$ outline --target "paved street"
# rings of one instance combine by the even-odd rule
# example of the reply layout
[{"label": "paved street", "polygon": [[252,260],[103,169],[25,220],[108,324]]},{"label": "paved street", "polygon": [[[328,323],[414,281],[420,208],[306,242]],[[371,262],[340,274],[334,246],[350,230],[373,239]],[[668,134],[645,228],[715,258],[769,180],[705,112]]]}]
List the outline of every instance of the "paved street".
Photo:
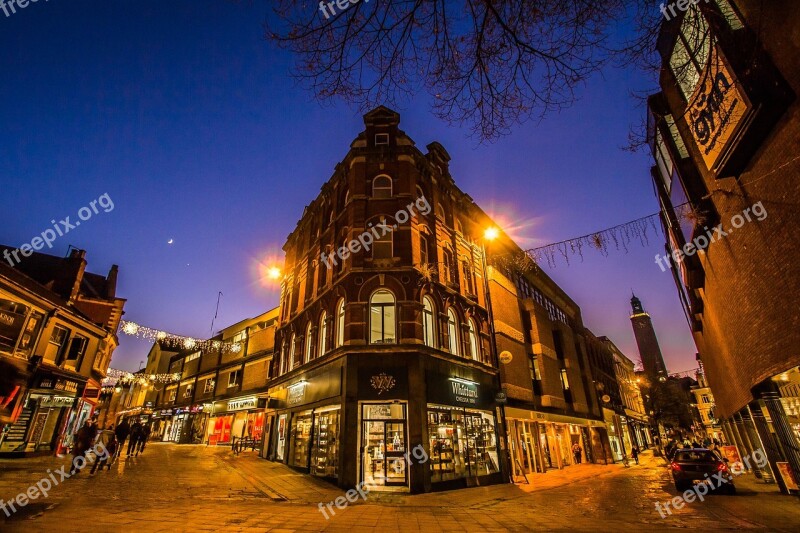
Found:
[{"label": "paved street", "polygon": [[[695,502],[663,520],[653,506],[677,495],[660,460],[645,455],[642,465],[625,468],[619,465],[582,465],[561,471],[531,477],[531,484],[482,487],[453,492],[411,496],[370,494],[367,502],[357,501],[328,520],[318,511],[318,502],[329,502],[342,495],[340,489],[246,453],[234,458],[229,449],[151,443],[141,457],[119,461],[112,469],[89,477],[88,469],[52,488],[47,499],[37,499],[8,519],[0,512],[0,531],[274,531],[503,531],[554,530],[599,531],[681,529],[758,529],[774,531],[797,531],[800,526],[800,503],[796,498],[778,495],[773,489],[745,476],[738,478],[739,496],[711,496],[704,502]],[[20,460],[0,460],[0,495],[6,502],[67,462],[67,458],[44,457]]]}]

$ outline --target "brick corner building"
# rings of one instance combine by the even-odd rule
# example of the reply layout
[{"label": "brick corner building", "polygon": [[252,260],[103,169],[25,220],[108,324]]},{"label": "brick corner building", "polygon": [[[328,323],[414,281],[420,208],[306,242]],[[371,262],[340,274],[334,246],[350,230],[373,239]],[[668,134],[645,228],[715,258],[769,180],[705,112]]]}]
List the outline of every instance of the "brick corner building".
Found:
[{"label": "brick corner building", "polygon": [[672,273],[716,403],[715,416],[722,420],[728,440],[737,444],[742,454],[764,449],[770,465],[757,475],[776,480],[785,491],[791,471],[800,480],[800,421],[798,414],[800,379],[800,315],[797,311],[800,287],[798,243],[800,239],[800,157],[797,150],[800,137],[800,108],[796,96],[800,90],[800,47],[795,37],[800,26],[800,13],[794,1],[719,0],[695,5],[662,26],[657,48],[662,60],[660,92],[649,98],[649,134],[655,162],[652,172],[667,239],[663,258]]}]

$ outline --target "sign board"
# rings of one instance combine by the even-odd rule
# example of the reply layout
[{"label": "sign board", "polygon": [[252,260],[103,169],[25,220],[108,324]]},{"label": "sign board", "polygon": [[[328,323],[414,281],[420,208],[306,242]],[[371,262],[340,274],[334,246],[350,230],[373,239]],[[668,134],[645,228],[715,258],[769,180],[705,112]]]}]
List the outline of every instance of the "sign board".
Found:
[{"label": "sign board", "polygon": [[509,351],[502,351],[499,355],[498,357],[500,362],[504,364],[508,364],[513,360],[513,356],[511,352]]},{"label": "sign board", "polygon": [[733,74],[718,45],[713,45],[711,49],[706,70],[689,101],[690,105],[687,116],[693,139],[701,155],[708,170],[716,173],[727,159],[728,152],[741,127],[746,123],[752,109],[751,104],[744,90]]},{"label": "sign board", "polygon": [[40,403],[40,407],[53,408],[70,407],[73,405],[75,398],[71,397],[59,396],[47,396],[43,397]]},{"label": "sign board", "polygon": [[792,470],[788,462],[775,462],[776,466],[788,490],[800,490],[800,488],[797,481],[794,477]]},{"label": "sign board", "polygon": [[496,403],[500,404],[504,404],[507,403],[507,395],[506,393],[501,391],[495,394],[495,399]]},{"label": "sign board", "polygon": [[252,409],[257,407],[257,400],[255,396],[251,397],[242,398],[231,400],[227,402],[227,410],[232,411]]}]

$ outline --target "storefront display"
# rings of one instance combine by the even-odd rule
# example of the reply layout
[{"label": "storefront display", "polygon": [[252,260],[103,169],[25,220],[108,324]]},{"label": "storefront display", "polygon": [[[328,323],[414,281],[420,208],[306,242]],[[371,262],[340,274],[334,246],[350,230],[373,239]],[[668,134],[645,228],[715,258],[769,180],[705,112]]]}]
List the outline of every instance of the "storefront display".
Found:
[{"label": "storefront display", "polygon": [[314,443],[312,450],[311,473],[320,477],[336,478],[338,474],[338,439],[340,423],[340,408],[316,413],[314,420]]},{"label": "storefront display", "polygon": [[466,477],[475,477],[497,473],[499,468],[495,430],[495,421],[493,413],[450,406],[428,405],[428,432],[431,453],[430,464],[432,482],[437,482]]},{"label": "storefront display", "polygon": [[312,415],[311,411],[295,414],[292,420],[291,442],[289,464],[296,467],[305,468],[308,466],[311,441]]},{"label": "storefront display", "polygon": [[208,426],[209,427],[208,444],[212,446],[217,444],[230,443],[231,439],[231,429],[233,418],[230,414],[226,416],[219,416],[212,418]]},{"label": "storefront display", "polygon": [[407,449],[406,412],[406,403],[394,402],[395,403],[362,404],[362,444],[364,452],[362,459],[362,480],[375,487],[388,486],[406,486],[408,481],[405,454]]}]

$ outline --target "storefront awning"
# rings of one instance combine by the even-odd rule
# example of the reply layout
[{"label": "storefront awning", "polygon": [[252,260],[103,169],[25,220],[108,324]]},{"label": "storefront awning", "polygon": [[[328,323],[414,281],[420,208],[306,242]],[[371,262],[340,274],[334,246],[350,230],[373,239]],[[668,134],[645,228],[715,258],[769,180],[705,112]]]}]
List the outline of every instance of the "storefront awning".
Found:
[{"label": "storefront awning", "polygon": [[505,412],[507,418],[516,418],[541,422],[548,422],[566,424],[573,424],[594,427],[604,427],[604,422],[592,419],[562,415],[535,411],[531,411],[512,407],[506,407]]}]

